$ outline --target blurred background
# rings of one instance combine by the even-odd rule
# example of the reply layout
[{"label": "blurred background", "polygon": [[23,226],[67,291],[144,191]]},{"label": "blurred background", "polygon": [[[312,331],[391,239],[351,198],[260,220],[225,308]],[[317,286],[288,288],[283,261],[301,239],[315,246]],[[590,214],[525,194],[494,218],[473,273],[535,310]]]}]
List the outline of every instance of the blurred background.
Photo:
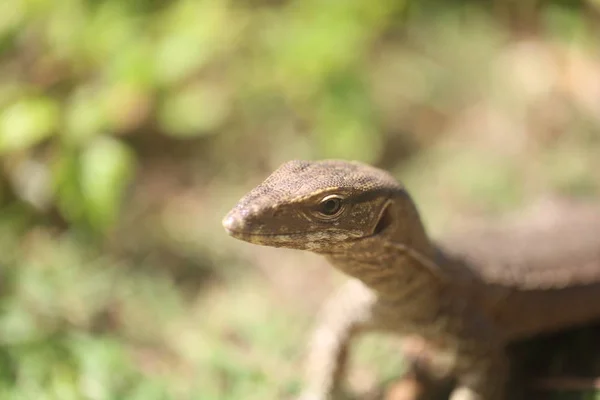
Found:
[{"label": "blurred background", "polygon": [[[219,221],[235,202],[281,163],[291,159],[341,158],[361,160],[392,171],[413,193],[431,233],[440,234],[465,218],[500,215],[551,195],[593,199],[600,186],[600,0],[372,0],[1,0],[0,5],[0,399],[278,399],[291,397],[301,385],[299,368],[306,338],[319,303],[345,279],[311,254],[252,246],[227,237]],[[388,356],[397,343],[363,339],[350,379],[359,391],[395,373],[401,362]]]}]

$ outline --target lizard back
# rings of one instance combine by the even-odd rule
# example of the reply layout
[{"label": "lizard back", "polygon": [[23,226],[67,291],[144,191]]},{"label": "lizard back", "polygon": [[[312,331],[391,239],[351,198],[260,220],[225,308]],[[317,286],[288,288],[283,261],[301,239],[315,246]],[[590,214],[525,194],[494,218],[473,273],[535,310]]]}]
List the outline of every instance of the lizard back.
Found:
[{"label": "lizard back", "polygon": [[491,224],[452,236],[440,242],[440,248],[454,263],[459,262],[480,283],[484,283],[482,297],[487,297],[497,322],[504,327],[510,336],[525,336],[539,332],[556,330],[600,318],[600,208],[594,205],[548,204],[517,216],[502,223]]}]

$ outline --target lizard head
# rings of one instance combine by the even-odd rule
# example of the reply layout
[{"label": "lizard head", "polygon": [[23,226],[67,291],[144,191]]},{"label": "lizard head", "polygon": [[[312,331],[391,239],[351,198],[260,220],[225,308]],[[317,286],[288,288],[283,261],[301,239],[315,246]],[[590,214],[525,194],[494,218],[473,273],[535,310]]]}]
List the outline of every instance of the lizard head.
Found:
[{"label": "lizard head", "polygon": [[327,160],[323,161],[291,161],[282,165],[263,182],[242,198],[223,220],[224,227],[231,236],[255,244],[309,250],[319,253],[330,253],[381,233],[390,225],[389,205],[399,196],[408,198],[402,186],[387,172],[356,162]]}]

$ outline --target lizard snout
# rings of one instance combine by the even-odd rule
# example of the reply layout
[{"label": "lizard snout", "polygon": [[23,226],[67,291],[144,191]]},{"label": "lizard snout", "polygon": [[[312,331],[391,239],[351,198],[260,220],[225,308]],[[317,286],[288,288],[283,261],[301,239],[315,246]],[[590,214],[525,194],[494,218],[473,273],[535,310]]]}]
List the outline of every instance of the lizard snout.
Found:
[{"label": "lizard snout", "polygon": [[244,218],[237,213],[233,209],[222,219],[222,224],[227,233],[233,236],[237,233],[243,232],[245,229],[245,222]]},{"label": "lizard snout", "polygon": [[239,219],[235,218],[236,217],[230,214],[228,214],[222,219],[222,224],[226,231],[229,233],[239,230],[241,224],[240,223]]},{"label": "lizard snout", "polygon": [[228,234],[239,239],[249,241],[249,236],[264,234],[265,226],[260,217],[259,213],[250,208],[245,208],[235,207],[222,219],[222,225]]}]

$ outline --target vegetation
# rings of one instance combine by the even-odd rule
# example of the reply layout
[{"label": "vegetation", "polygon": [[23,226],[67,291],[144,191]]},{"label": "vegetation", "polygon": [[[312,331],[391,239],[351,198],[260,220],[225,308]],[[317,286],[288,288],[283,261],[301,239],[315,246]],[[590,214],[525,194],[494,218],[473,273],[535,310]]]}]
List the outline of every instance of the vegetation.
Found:
[{"label": "vegetation", "polygon": [[[240,195],[282,162],[295,158],[356,158],[394,171],[414,193],[432,232],[442,232],[463,218],[504,212],[551,194],[585,197],[596,195],[600,184],[600,77],[598,1],[472,1],[252,0],[3,0],[0,4],[0,393],[2,399],[272,399],[290,397],[300,386],[298,371],[305,336],[318,303],[343,279],[312,255],[253,247],[227,238],[219,221]],[[396,374],[400,362],[388,358],[398,343],[368,339],[363,343],[351,381],[360,390]]]}]

